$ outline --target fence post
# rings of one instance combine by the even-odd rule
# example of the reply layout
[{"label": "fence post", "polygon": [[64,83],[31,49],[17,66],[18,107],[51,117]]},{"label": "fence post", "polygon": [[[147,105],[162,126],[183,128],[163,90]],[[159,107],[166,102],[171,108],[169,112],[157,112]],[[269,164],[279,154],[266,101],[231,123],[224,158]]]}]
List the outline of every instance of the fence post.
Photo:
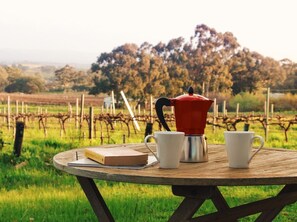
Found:
[{"label": "fence post", "polygon": [[90,107],[89,110],[89,139],[93,139],[93,135],[94,123],[94,114],[93,107]]},{"label": "fence post", "polygon": [[16,124],[16,131],[14,145],[14,156],[15,154],[18,158],[21,154],[22,144],[24,132],[24,122],[22,122],[18,121]]}]

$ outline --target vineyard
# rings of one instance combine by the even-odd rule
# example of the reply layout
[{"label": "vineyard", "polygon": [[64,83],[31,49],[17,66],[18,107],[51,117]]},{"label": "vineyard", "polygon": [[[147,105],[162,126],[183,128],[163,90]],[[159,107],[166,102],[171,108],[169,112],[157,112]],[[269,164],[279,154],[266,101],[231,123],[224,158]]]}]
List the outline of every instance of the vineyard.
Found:
[{"label": "vineyard", "polygon": [[[87,136],[89,139],[96,138],[100,138],[102,144],[105,137],[108,141],[110,138],[110,132],[119,128],[121,129],[125,128],[126,136],[130,137],[131,133],[137,134],[138,133],[133,122],[134,119],[141,123],[146,124],[150,123],[153,129],[162,130],[162,126],[156,115],[136,115],[133,119],[130,115],[120,112],[117,114],[112,114],[108,113],[75,115],[70,112],[66,113],[42,113],[38,114],[32,113],[22,113],[10,115],[1,113],[2,121],[1,127],[5,127],[9,129],[14,129],[17,121],[21,121],[25,123],[26,128],[38,127],[38,129],[42,131],[45,137],[48,135],[48,131],[52,128],[60,131],[60,137],[67,135],[67,128],[74,128],[80,130],[81,132],[85,131],[89,132]],[[278,115],[271,117],[267,120],[265,115],[256,115],[252,114],[248,115],[230,116],[222,116],[224,115],[213,116],[208,114],[207,125],[212,127],[213,129],[218,128],[228,130],[242,130],[242,123],[247,127],[253,124],[260,124],[265,134],[269,126],[278,126],[278,128],[284,135],[285,141],[289,140],[287,132],[291,129],[294,124],[297,124],[297,115],[291,117]],[[175,119],[174,114],[170,113],[164,115],[167,123],[169,123],[174,129]],[[52,123],[58,123],[58,128],[57,125]],[[87,135],[80,135],[85,137]]]},{"label": "vineyard", "polygon": [[[95,138],[100,139],[101,143],[110,143],[111,136],[111,132],[116,131],[123,131],[123,142],[133,134],[138,134],[139,130],[135,126],[135,120],[144,126],[146,135],[154,130],[162,130],[162,126],[157,117],[154,111],[152,102],[148,110],[134,110],[135,115],[133,117],[125,110],[114,110],[103,107],[103,97],[83,96],[79,100],[77,95],[60,95],[55,97],[46,95],[42,96],[26,95],[13,95],[8,97],[2,94],[1,96],[2,104],[0,107],[0,131],[7,130],[15,134],[15,127],[17,122],[24,122],[26,130],[37,129],[43,133],[43,137],[47,137],[50,133],[59,131],[60,137],[66,137],[70,135],[69,131],[77,130],[76,136],[80,138],[86,138],[91,139]],[[288,133],[290,131],[295,130],[293,126],[297,124],[297,117],[296,113],[288,114],[278,114],[272,113],[268,115],[264,113],[219,113],[216,108],[214,113],[209,111],[207,121],[207,128],[215,133],[216,129],[229,130],[247,130],[255,125],[259,126],[268,140],[269,131],[272,127],[281,133],[286,142],[290,139]],[[165,116],[166,121],[174,130],[175,124],[175,118],[172,109],[165,109]],[[32,107],[28,107],[28,103]],[[71,105],[75,105],[74,109]]]}]

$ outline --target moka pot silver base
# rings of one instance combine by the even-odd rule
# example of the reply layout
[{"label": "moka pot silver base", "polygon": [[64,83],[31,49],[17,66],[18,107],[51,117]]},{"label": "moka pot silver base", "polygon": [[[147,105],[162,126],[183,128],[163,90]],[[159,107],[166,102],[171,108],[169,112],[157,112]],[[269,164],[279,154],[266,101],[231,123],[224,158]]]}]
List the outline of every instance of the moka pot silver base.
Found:
[{"label": "moka pot silver base", "polygon": [[207,162],[208,160],[208,148],[206,138],[204,135],[186,135],[185,137],[185,141],[183,146],[182,153],[180,161],[183,162]]}]

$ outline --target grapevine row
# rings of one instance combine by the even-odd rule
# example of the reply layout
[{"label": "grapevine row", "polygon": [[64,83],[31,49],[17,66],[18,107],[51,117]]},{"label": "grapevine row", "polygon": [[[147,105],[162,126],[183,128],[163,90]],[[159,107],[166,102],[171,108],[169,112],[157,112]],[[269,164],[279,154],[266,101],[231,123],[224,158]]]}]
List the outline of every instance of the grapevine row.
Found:
[{"label": "grapevine row", "polygon": [[[98,137],[97,135],[99,130],[98,125],[101,132],[100,136],[102,143],[104,138],[110,138],[110,131],[115,129],[115,125],[116,123],[126,127],[127,137],[131,136],[131,127],[136,135],[138,133],[133,124],[133,118],[129,115],[125,114],[121,113],[115,114],[105,113],[92,115],[92,116],[85,114],[83,116],[75,115],[71,113],[60,113],[56,114],[44,113],[39,114],[29,113],[21,113],[8,116],[9,115],[0,113],[0,118],[4,118],[4,123],[1,127],[13,128],[17,121],[24,121],[27,128],[29,122],[38,121],[39,130],[43,130],[46,137],[50,122],[57,120],[59,124],[61,133],[66,134],[67,132],[66,126],[68,122],[75,122],[75,128],[81,129],[86,122],[88,127],[93,133],[94,137]],[[288,141],[288,135],[287,133],[294,124],[297,124],[297,115],[290,118],[278,115],[271,117],[267,120],[265,115],[252,115],[230,116],[218,116],[216,117],[209,115],[207,119],[207,125],[211,125],[215,129],[216,127],[225,129],[226,130],[239,130],[239,124],[242,123],[247,124],[260,123],[264,131],[268,128],[269,125],[277,125],[283,131],[286,141]],[[160,130],[162,130],[162,126],[158,119],[155,115],[137,115],[134,117],[138,122],[154,124]],[[167,123],[171,125],[174,129],[175,121],[174,114],[165,114],[164,116]]]}]

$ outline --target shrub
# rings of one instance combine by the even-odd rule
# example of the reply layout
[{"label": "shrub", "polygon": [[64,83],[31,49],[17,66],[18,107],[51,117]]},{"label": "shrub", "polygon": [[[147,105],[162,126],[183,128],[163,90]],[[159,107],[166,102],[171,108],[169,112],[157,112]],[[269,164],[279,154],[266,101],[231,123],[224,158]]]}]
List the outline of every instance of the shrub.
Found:
[{"label": "shrub", "polygon": [[240,110],[245,112],[256,111],[263,111],[264,107],[265,96],[261,94],[253,94],[245,92],[243,93],[237,94],[237,95],[230,99],[228,109],[230,111],[236,111],[236,107],[238,103],[240,108]]},{"label": "shrub", "polygon": [[286,93],[288,94],[279,95],[274,97],[272,95],[271,103],[275,104],[274,105],[274,110],[277,111],[296,111],[297,109],[297,95],[294,95],[290,93]]}]

